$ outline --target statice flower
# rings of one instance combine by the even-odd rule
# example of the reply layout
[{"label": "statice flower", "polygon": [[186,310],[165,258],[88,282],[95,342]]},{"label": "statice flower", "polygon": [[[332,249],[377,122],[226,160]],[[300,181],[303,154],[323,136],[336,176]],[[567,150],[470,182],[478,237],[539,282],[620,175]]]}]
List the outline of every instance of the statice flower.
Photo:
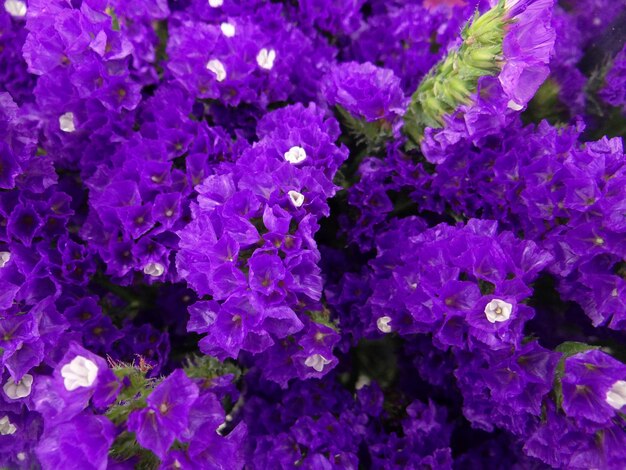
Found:
[{"label": "statice flower", "polygon": [[[510,233],[496,234],[497,224],[472,220],[464,227],[451,227],[443,225],[427,230],[409,218],[390,227],[377,241],[377,256],[372,262],[372,291],[367,312],[370,319],[369,332],[378,335],[394,331],[401,335],[432,332],[435,345],[444,348],[451,346],[473,349],[502,349],[521,345],[523,324],[533,316],[533,311],[521,302],[531,293],[528,285],[551,260],[550,255],[538,249],[534,243],[517,241]],[[387,271],[393,265],[393,271]]]},{"label": "statice flower", "polygon": [[616,56],[614,59],[611,67],[605,78],[606,83],[600,94],[602,98],[608,103],[614,106],[623,108],[626,107],[626,92],[624,91],[626,88],[626,45]]},{"label": "statice flower", "polygon": [[404,109],[404,97],[400,87],[398,79],[391,70],[379,68],[368,62],[364,64],[352,63],[342,64],[332,69],[324,89],[325,99],[332,105],[339,105],[353,116],[366,121],[375,121],[381,119],[392,121],[394,116],[401,115]]},{"label": "statice flower", "polygon": [[107,418],[83,412],[72,419],[59,424],[53,428],[45,431],[36,450],[37,456],[44,468],[57,468],[65,466],[70,462],[82,468],[92,468],[102,470],[108,468],[108,452],[114,436],[114,426]]},{"label": "statice flower", "polygon": [[562,379],[563,409],[567,415],[583,423],[609,424],[617,411],[621,409],[624,404],[624,378],[626,374],[626,366],[605,353],[595,350],[591,350],[566,358],[564,366],[564,374]]},{"label": "statice flower", "polygon": [[157,386],[147,399],[147,407],[133,412],[128,416],[128,429],[136,434],[138,442],[144,447],[153,451],[159,457],[163,458],[175,439],[180,437],[188,425],[189,413],[192,405],[199,393],[197,385],[188,379],[182,370],[177,370]]},{"label": "statice flower", "polygon": [[25,15],[21,14],[27,10],[26,3],[19,1],[7,2],[10,8],[6,7],[0,10],[0,72],[3,76],[0,80],[0,91],[9,93],[14,100],[20,104],[32,101],[32,92],[35,85],[35,77],[27,72],[27,65],[21,54],[21,49],[26,38],[27,33],[24,27],[25,23]]},{"label": "statice flower", "polygon": [[[180,14],[173,17],[169,28],[168,55],[170,59],[167,65],[168,69],[179,82],[189,91],[201,98],[220,99],[224,104],[255,103],[263,107],[272,102],[283,101],[292,93],[301,94],[293,85],[301,83],[305,86],[328,66],[328,57],[323,48],[313,50],[310,40],[297,30],[290,30],[285,25],[278,5],[267,5],[255,12],[241,12],[236,16],[222,17],[222,22],[198,23],[192,16]],[[223,24],[231,25],[226,27],[227,35],[223,31]]]},{"label": "statice flower", "polygon": [[104,468],[224,469],[309,468],[526,468],[621,469],[626,467],[623,414],[626,403],[626,279],[623,61],[624,0],[421,0],[359,0],[276,2],[257,0],[1,0],[0,15],[0,467],[13,469]]},{"label": "statice flower", "polygon": [[[301,306],[321,298],[321,279],[317,265],[319,254],[313,238],[319,217],[328,213],[326,199],[337,191],[331,179],[345,156],[344,150],[335,146],[333,142],[337,134],[337,125],[333,120],[325,119],[321,110],[312,105],[307,108],[297,105],[270,113],[257,127],[262,139],[245,152],[235,164],[223,164],[197,187],[198,203],[192,207],[193,221],[179,232],[181,249],[177,258],[178,271],[200,295],[211,295],[214,300],[199,303],[191,308],[190,330],[209,335],[200,342],[203,352],[222,358],[237,357],[241,350],[260,354],[276,341],[303,329],[306,312]],[[332,353],[325,350],[323,359],[312,352],[307,356],[313,370],[320,372],[324,369],[324,360],[331,361]]]}]

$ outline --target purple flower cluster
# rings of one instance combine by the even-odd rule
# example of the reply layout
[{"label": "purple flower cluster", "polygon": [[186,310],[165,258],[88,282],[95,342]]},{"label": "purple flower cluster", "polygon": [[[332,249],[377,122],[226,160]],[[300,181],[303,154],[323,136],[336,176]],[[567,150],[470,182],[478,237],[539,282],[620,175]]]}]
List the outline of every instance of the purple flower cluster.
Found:
[{"label": "purple flower cluster", "polygon": [[516,468],[621,469],[626,467],[626,168],[626,47],[622,36],[626,6],[623,0],[334,0],[268,1],[246,0],[2,0],[0,10],[0,469],[199,469]]}]

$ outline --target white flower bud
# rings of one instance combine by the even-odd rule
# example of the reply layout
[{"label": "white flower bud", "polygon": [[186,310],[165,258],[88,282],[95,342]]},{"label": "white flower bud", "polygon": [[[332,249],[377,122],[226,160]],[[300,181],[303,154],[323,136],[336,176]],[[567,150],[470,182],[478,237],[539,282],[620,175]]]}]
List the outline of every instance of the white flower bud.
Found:
[{"label": "white flower bud", "polygon": [[4,252],[0,252],[0,268],[2,268],[10,261],[11,257],[11,253],[6,251],[2,251]]},{"label": "white flower bud", "polygon": [[22,18],[26,15],[27,11],[26,5],[23,1],[17,0],[5,0],[4,5],[5,11],[10,15],[15,18]]},{"label": "white flower bud", "polygon": [[63,366],[61,370],[61,374],[64,380],[64,386],[68,391],[72,391],[80,387],[90,387],[96,380],[98,372],[98,367],[94,362],[80,355],[74,358],[71,362]]},{"label": "white flower bud", "polygon": [[60,129],[64,132],[68,133],[72,133],[76,130],[74,118],[74,114],[71,112],[67,112],[59,117],[59,123]]},{"label": "white flower bud", "polygon": [[494,299],[485,306],[484,312],[489,322],[493,323],[506,321],[510,318],[512,311],[512,304],[499,299]]},{"label": "white flower bud", "polygon": [[160,277],[164,272],[164,266],[160,263],[150,262],[152,263],[149,263],[144,267],[143,272],[147,275],[154,277]]},{"label": "white flower bud", "polygon": [[224,2],[222,1],[224,0],[208,0],[209,6],[213,8],[217,8],[222,6]]},{"label": "white flower bud", "polygon": [[220,28],[224,36],[230,38],[234,36],[236,31],[235,27],[233,24],[226,22],[222,23],[221,22]]},{"label": "white flower bud", "polygon": [[305,200],[305,199],[304,195],[296,191],[292,190],[291,189],[288,193],[289,198],[294,207],[298,208],[302,206]]},{"label": "white flower bud", "polygon": [[390,323],[392,319],[388,316],[384,316],[377,319],[377,328],[383,333],[390,333],[392,329]]},{"label": "white flower bud", "polygon": [[292,146],[288,151],[284,153],[285,160],[292,164],[298,164],[304,161],[307,157],[306,151],[302,147],[296,146]]},{"label": "white flower bud", "polygon": [[331,361],[319,354],[313,354],[306,359],[304,364],[308,367],[311,367],[318,372],[322,372],[325,365],[329,364]]},{"label": "white flower bud", "polygon": [[256,57],[257,62],[260,67],[267,70],[271,70],[273,68],[275,57],[276,59],[276,53],[274,49],[270,49],[262,48],[259,52]]},{"label": "white flower bud", "polygon": [[11,435],[15,433],[17,429],[15,425],[11,423],[7,415],[3,416],[5,417],[0,418],[0,435]]},{"label": "white flower bud", "polygon": [[621,409],[626,403],[626,381],[620,380],[615,382],[609,390],[606,395],[606,402],[612,407],[617,410]]},{"label": "white flower bud", "polygon": [[14,382],[10,377],[3,387],[4,392],[9,398],[14,400],[17,399],[24,398],[30,395],[33,381],[33,376],[29,374],[24,374],[22,378],[18,382]]},{"label": "white flower bud", "polygon": [[225,68],[223,64],[220,60],[216,59],[210,59],[205,67],[215,75],[218,82],[224,81],[227,75]]}]

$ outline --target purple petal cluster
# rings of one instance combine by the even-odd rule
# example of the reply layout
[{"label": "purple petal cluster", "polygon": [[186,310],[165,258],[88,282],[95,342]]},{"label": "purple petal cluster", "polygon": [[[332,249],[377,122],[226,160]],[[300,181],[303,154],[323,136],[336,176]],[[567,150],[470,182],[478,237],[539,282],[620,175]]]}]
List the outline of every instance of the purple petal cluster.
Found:
[{"label": "purple petal cluster", "polygon": [[334,0],[266,1],[256,0],[2,0],[0,12],[0,469],[176,469],[547,468],[616,470],[626,468],[626,164],[626,50],[622,36],[626,3],[613,0]]}]

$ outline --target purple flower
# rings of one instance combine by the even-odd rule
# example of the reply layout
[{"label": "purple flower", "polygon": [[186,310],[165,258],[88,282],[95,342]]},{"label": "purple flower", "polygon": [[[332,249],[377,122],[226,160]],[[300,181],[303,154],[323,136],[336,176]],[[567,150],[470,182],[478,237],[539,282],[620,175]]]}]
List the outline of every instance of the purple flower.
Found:
[{"label": "purple flower", "polygon": [[40,412],[50,424],[69,420],[88,406],[90,399],[97,408],[105,408],[113,402],[117,395],[120,385],[112,371],[110,370],[106,361],[83,348],[79,344],[71,342],[67,351],[56,367],[52,377],[41,376],[35,383],[33,400],[36,410]]},{"label": "purple flower", "polygon": [[605,78],[605,87],[601,90],[600,95],[606,102],[614,106],[621,107],[622,109],[626,108],[626,45],[615,57],[611,67]]},{"label": "purple flower", "polygon": [[176,438],[180,438],[187,429],[190,411],[199,393],[198,386],[188,378],[182,370],[177,369],[158,385],[147,399],[147,407],[132,412],[128,418],[128,430],[136,433],[137,440],[142,447],[152,450],[159,458],[164,458],[168,450]]},{"label": "purple flower", "polygon": [[563,391],[563,408],[566,414],[570,417],[601,424],[608,423],[619,409],[626,403],[626,366],[605,353],[596,350],[592,350],[574,355],[565,359],[565,369],[562,381]]},{"label": "purple flower", "polygon": [[341,106],[355,117],[369,121],[381,119],[393,120],[395,116],[400,115],[404,112],[405,102],[399,79],[395,76],[391,70],[377,67],[370,63],[361,64],[350,62],[334,67],[324,86],[324,95],[329,104]]},{"label": "purple flower", "polygon": [[75,416],[70,420],[46,428],[35,451],[44,468],[61,468],[69,465],[87,469],[105,470],[109,461],[108,456],[109,448],[114,440],[115,432],[113,424],[105,417],[91,414],[86,411]]}]

